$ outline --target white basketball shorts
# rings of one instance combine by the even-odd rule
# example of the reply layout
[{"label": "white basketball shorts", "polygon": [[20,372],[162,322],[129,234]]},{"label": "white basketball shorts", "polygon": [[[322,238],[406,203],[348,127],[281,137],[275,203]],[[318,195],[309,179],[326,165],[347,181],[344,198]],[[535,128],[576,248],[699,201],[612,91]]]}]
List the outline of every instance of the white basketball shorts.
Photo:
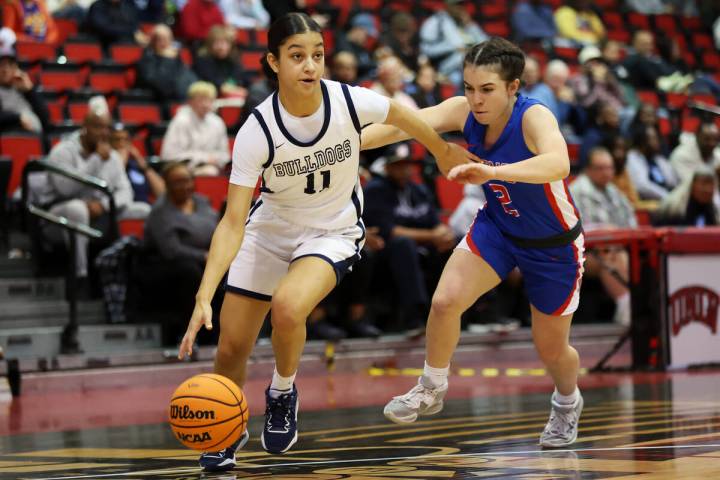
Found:
[{"label": "white basketball shorts", "polygon": [[244,238],[240,249],[229,269],[226,290],[261,300],[271,300],[274,291],[280,280],[288,271],[289,265],[294,261],[307,256],[316,256],[326,261],[334,268],[338,283],[359,258],[365,239],[365,230],[362,220],[350,227],[334,230],[326,230],[302,226],[287,221],[274,214],[270,208],[259,201],[251,210],[246,226]]}]

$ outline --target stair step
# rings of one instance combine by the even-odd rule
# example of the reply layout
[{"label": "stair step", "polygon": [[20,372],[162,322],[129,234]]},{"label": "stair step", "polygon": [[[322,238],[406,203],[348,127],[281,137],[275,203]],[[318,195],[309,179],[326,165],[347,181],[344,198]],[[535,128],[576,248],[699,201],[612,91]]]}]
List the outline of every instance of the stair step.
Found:
[{"label": "stair step", "polygon": [[0,278],[0,300],[4,305],[6,302],[19,301],[64,300],[65,288],[65,283],[63,278],[52,277],[50,278],[8,278]]},{"label": "stair step", "polygon": [[[81,325],[78,329],[78,338],[81,348],[87,354],[132,352],[159,347],[161,342],[160,324],[134,324],[120,325],[96,324],[94,325]],[[48,327],[16,328],[3,328],[0,332],[0,345],[4,349],[6,358],[28,358],[39,357],[46,358],[58,355],[60,351],[60,339],[64,326],[52,326]]]},{"label": "stair step", "polygon": [[[9,328],[63,326],[67,324],[69,316],[69,304],[64,300],[41,300],[35,301],[15,300],[13,301],[3,301],[0,311],[0,326],[4,329]],[[92,301],[77,302],[77,319],[79,324],[97,324],[106,322],[103,303],[100,299]]]},{"label": "stair step", "polygon": [[0,278],[20,278],[18,277],[26,278],[33,277],[34,273],[34,264],[31,259],[21,258],[11,259],[7,258],[7,254],[0,256]]}]

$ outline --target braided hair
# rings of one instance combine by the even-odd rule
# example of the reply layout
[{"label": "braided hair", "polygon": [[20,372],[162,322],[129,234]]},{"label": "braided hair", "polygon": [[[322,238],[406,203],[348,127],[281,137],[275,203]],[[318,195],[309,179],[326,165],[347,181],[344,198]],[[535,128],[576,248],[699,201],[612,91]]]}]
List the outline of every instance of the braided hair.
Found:
[{"label": "braided hair", "polygon": [[504,82],[509,82],[519,79],[524,69],[525,61],[525,56],[522,50],[517,46],[511,42],[499,37],[492,37],[490,39],[477,44],[470,48],[467,52],[464,59],[464,67],[471,66],[489,66],[494,68]]}]

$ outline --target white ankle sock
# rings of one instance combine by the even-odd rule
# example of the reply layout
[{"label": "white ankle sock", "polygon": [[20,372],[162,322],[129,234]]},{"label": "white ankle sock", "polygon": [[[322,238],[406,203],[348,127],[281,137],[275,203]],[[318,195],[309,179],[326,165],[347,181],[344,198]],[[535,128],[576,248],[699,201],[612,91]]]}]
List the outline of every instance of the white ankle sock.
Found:
[{"label": "white ankle sock", "polygon": [[447,379],[449,372],[449,366],[444,368],[438,368],[432,367],[425,361],[423,375],[429,380],[433,387],[442,387],[447,385]]},{"label": "white ankle sock", "polygon": [[569,395],[564,395],[560,394],[556,387],[554,394],[554,398],[557,403],[564,405],[573,405],[577,400],[579,394],[579,390],[576,385],[575,391]]},{"label": "white ankle sock", "polygon": [[287,391],[291,390],[296,374],[294,372],[291,376],[287,377],[280,376],[275,367],[272,379],[269,393],[271,397],[275,398],[279,397],[283,393],[287,393]]}]

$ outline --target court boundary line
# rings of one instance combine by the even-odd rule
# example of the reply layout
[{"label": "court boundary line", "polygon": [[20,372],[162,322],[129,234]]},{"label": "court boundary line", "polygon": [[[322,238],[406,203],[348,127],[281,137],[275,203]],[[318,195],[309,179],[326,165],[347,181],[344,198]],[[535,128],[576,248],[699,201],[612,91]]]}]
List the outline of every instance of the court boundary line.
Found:
[{"label": "court boundary line", "polygon": [[[243,466],[239,469],[243,470],[253,469],[312,465],[328,465],[367,462],[375,462],[396,461],[418,459],[425,460],[431,458],[439,458],[478,457],[499,455],[504,456],[591,452],[615,451],[660,450],[670,449],[711,448],[720,448],[720,444],[704,444],[700,445],[678,445],[635,447],[612,447],[565,449],[532,450],[516,451],[496,451],[433,455],[385,457],[320,461],[298,462],[275,464]],[[187,473],[200,472],[199,467],[173,469],[158,469],[108,474],[36,478],[32,480],[71,480],[120,477],[145,474],[177,473],[182,474]]]}]

